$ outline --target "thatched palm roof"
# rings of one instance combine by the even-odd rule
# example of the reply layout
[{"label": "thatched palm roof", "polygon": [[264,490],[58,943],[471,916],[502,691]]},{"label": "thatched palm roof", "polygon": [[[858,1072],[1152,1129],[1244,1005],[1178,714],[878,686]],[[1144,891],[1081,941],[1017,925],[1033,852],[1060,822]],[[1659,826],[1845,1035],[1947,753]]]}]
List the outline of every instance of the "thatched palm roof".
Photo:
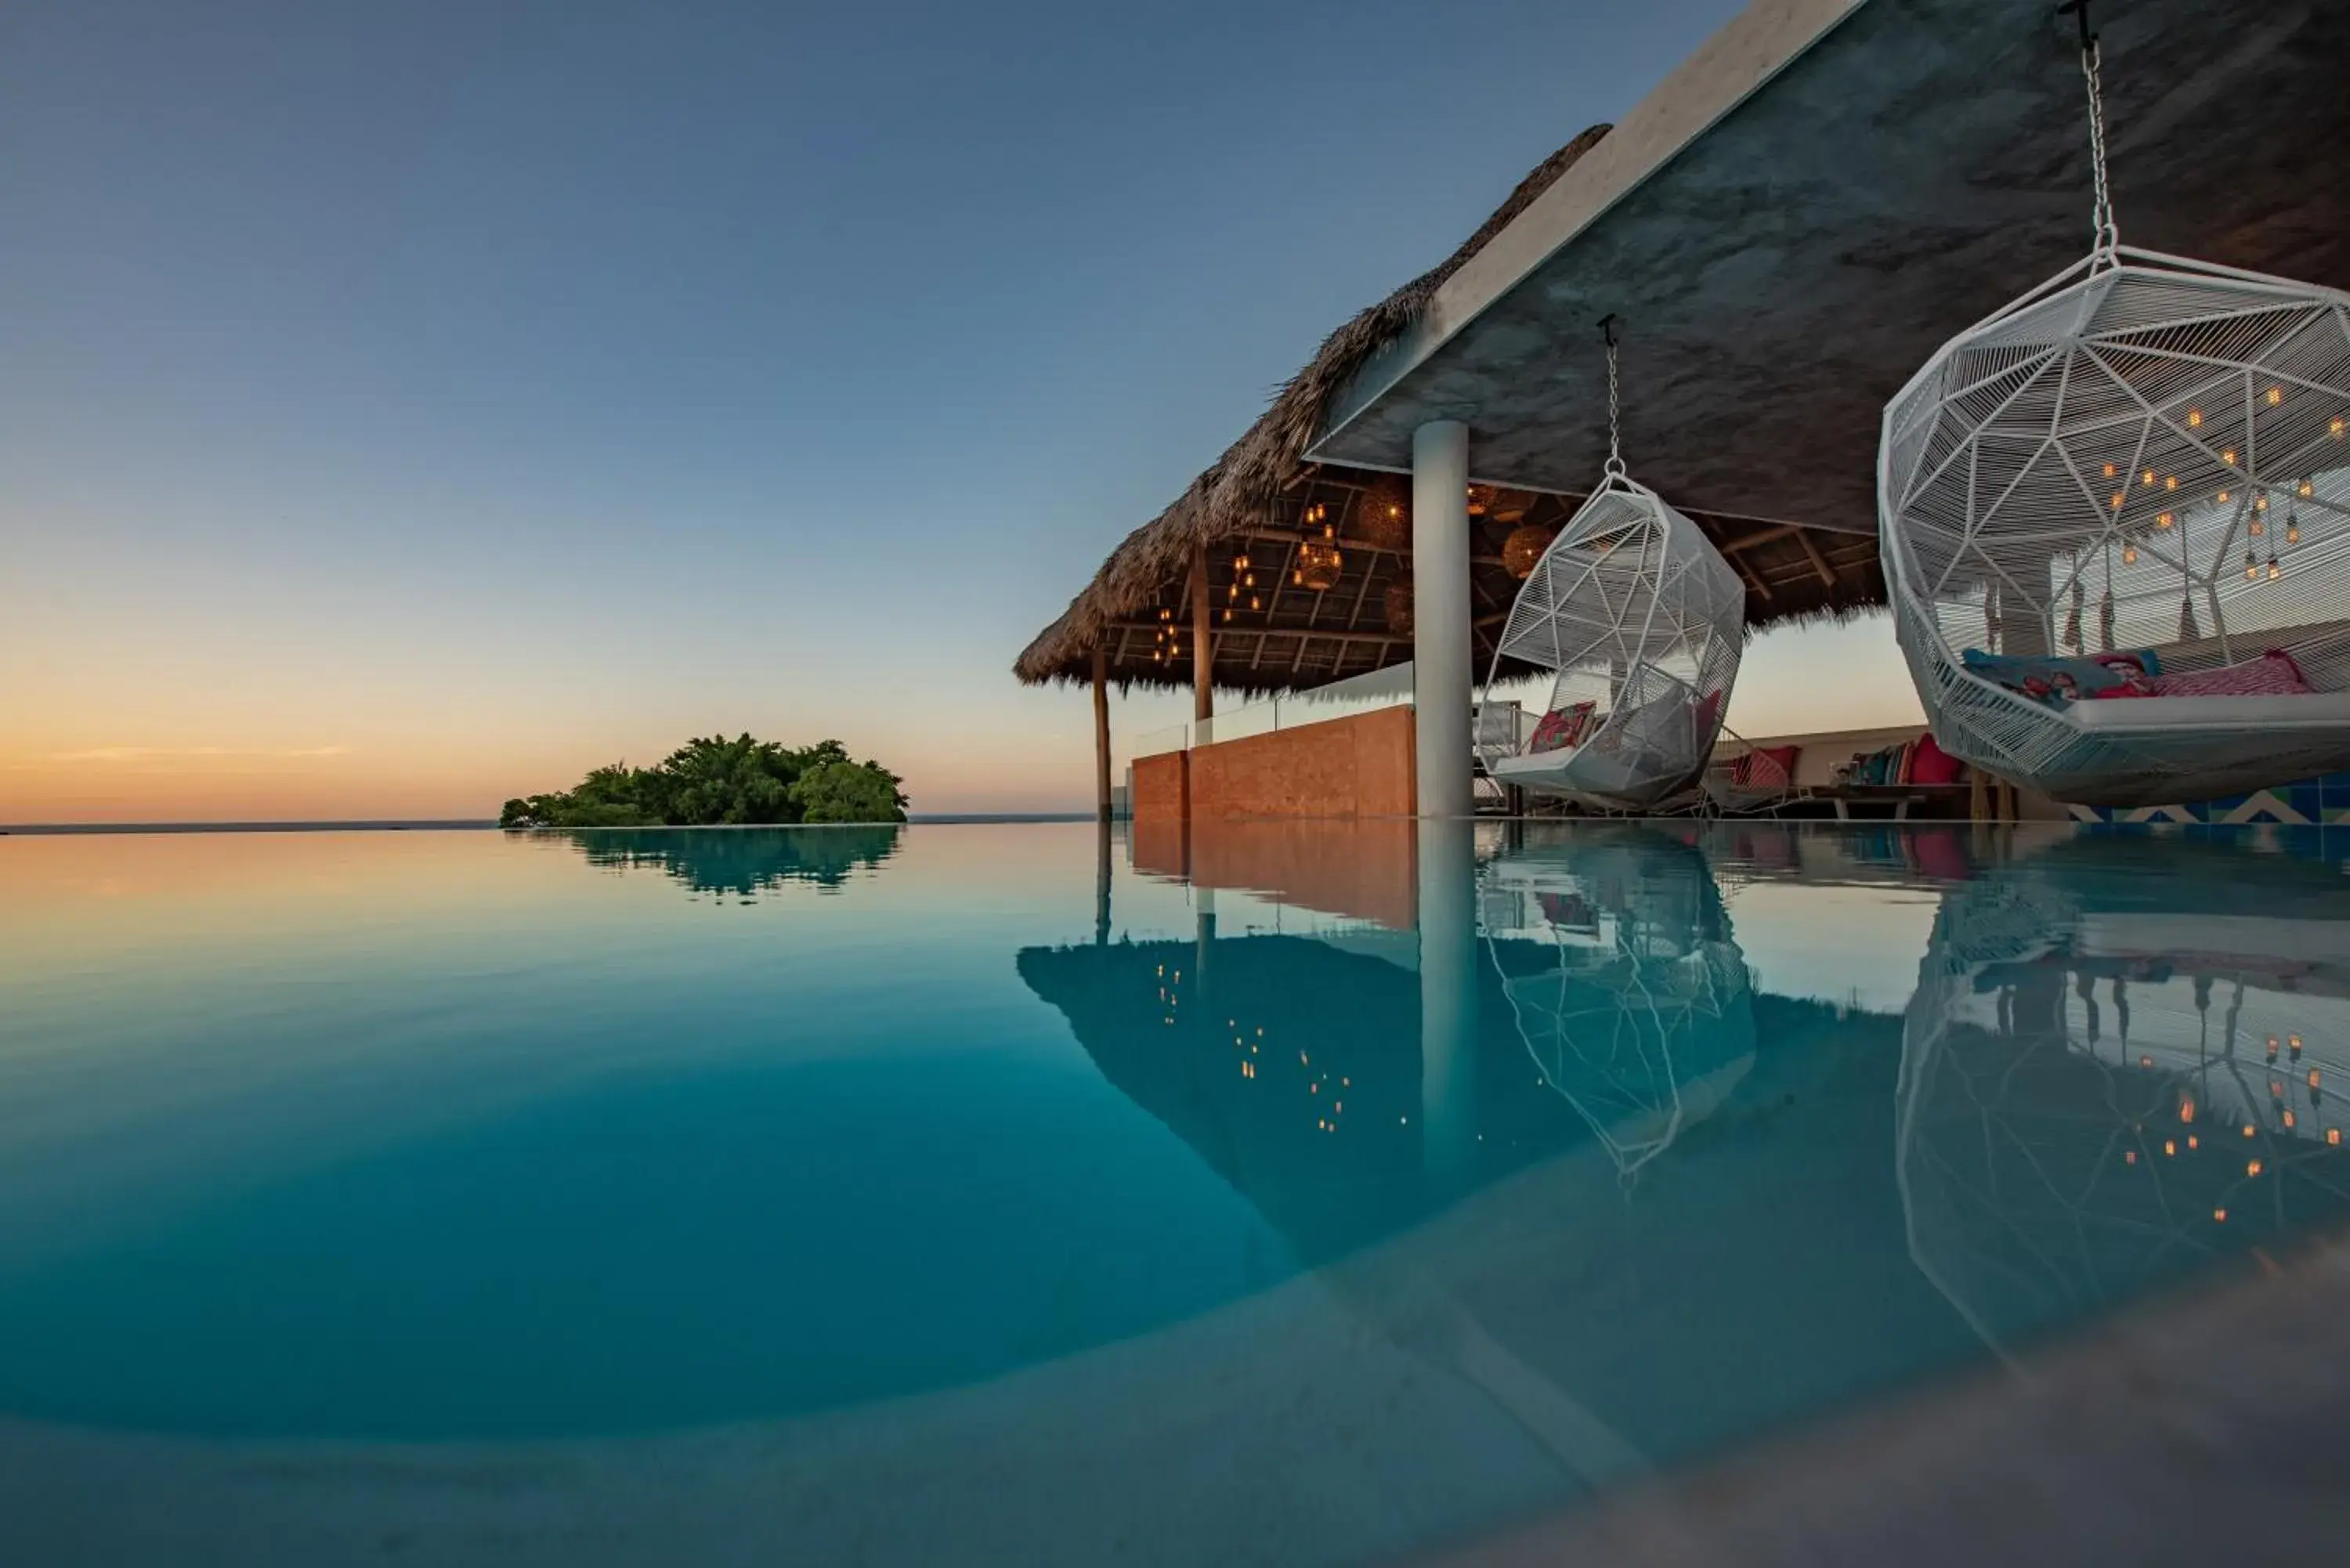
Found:
[{"label": "thatched palm roof", "polygon": [[[1324,429],[1333,406],[1365,366],[1418,321],[1437,289],[1611,130],[1602,124],[1586,130],[1540,163],[1453,254],[1341,326],[1279,392],[1262,417],[1161,514],[1128,535],[1060,618],[1037,636],[1014,664],[1024,683],[1089,680],[1094,649],[1107,652],[1109,678],[1123,684],[1189,685],[1191,659],[1161,659],[1156,647],[1157,626],[1169,623],[1188,636],[1187,583],[1201,550],[1269,545],[1258,609],[1215,596],[1218,610],[1233,604],[1213,638],[1215,682],[1230,689],[1262,691],[1312,686],[1409,658],[1409,624],[1388,612],[1389,587],[1409,583],[1409,556],[1341,532],[1347,571],[1335,587],[1318,594],[1292,587],[1284,550],[1304,537],[1299,515],[1319,503],[1333,519],[1347,519],[1351,499],[1379,477],[1368,472],[1306,462],[1303,454]],[[1699,516],[1699,523],[1729,550],[1750,584],[1750,619],[1837,612],[1882,600],[1873,542]],[[1481,661],[1517,587],[1500,561],[1501,538],[1516,525],[1561,522],[1582,498],[1505,492],[1472,531],[1472,581]]]}]

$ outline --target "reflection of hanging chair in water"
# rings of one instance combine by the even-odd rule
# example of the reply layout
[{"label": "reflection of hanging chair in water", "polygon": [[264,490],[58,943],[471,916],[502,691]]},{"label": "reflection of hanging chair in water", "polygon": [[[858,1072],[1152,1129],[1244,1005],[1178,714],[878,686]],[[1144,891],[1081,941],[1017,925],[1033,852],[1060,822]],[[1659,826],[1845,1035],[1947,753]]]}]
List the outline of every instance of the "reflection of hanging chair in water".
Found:
[{"label": "reflection of hanging chair in water", "polygon": [[1495,862],[1486,870],[1485,938],[1521,1037],[1546,1083],[1575,1106],[1627,1178],[1662,1151],[1686,1128],[1718,1106],[1752,1066],[1756,1037],[1747,971],[1705,860],[1697,850],[1658,836],[1638,831],[1596,840],[1586,835],[1550,855],[1539,850]]},{"label": "reflection of hanging chair in water", "polygon": [[[1706,765],[1720,731],[1742,650],[1745,590],[1735,571],[1692,522],[1628,476],[1612,450],[1603,482],[1550,545],[1521,589],[1496,648],[1488,689],[1502,678],[1505,659],[1549,673],[1552,691],[1544,715],[1531,733],[1481,722],[1477,731],[1486,770],[1495,781],[1612,809],[1640,810],[1690,787]],[[1615,348],[1608,348],[1612,449],[1615,401]]]},{"label": "reflection of hanging chair in water", "polygon": [[1880,545],[1898,635],[1938,741],[1953,754],[2071,802],[2127,805],[2197,800],[2350,766],[2350,294],[2118,246],[2106,191],[2094,43],[2087,39],[2098,238],[2091,256],[1946,344],[1887,408],[1879,461]]},{"label": "reflection of hanging chair in water", "polygon": [[2326,867],[2217,853],[2210,875],[2182,875],[2181,845],[2074,842],[1947,894],[1905,1023],[1896,1168],[1914,1262],[1989,1344],[2000,1349],[2292,1227],[2338,1220],[2350,1211],[2350,1148],[2345,1148],[2344,1075],[2350,1075],[2350,964],[2338,938],[2338,881]]}]

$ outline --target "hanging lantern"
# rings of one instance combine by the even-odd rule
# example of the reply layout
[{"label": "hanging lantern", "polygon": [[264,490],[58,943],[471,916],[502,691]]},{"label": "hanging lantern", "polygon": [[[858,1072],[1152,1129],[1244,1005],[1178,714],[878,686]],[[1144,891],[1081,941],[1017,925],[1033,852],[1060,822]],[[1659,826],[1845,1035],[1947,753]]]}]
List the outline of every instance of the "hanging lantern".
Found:
[{"label": "hanging lantern", "polygon": [[1361,493],[1356,504],[1354,532],[1375,548],[1404,555],[1410,549],[1411,520],[1409,492],[1403,483],[1392,477],[1381,477]]},{"label": "hanging lantern", "polygon": [[1385,622],[1388,629],[1399,636],[1408,637],[1412,635],[1414,628],[1414,606],[1413,585],[1408,576],[1390,584],[1384,591],[1382,600]]},{"label": "hanging lantern", "polygon": [[1496,490],[1491,485],[1472,483],[1466,487],[1466,511],[1471,518],[1486,516],[1492,510],[1496,501]]},{"label": "hanging lantern", "polygon": [[1316,592],[1325,591],[1336,585],[1343,571],[1343,556],[1326,524],[1321,537],[1304,540],[1298,547],[1294,580],[1296,585]]},{"label": "hanging lantern", "polygon": [[1513,531],[1504,540],[1501,554],[1505,568],[1513,577],[1523,580],[1531,575],[1555,536],[1555,529],[1537,524],[1523,524]]}]

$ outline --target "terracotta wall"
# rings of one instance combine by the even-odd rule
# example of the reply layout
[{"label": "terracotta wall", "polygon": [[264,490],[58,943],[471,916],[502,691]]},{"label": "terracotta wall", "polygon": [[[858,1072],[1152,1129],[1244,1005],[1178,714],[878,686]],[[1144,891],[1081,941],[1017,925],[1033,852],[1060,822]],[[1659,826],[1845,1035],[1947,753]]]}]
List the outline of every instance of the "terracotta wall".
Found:
[{"label": "terracotta wall", "polygon": [[1131,814],[1138,820],[1147,817],[1180,819],[1190,815],[1188,752],[1177,751],[1134,759],[1131,764]]},{"label": "terracotta wall", "polygon": [[1200,747],[1189,753],[1189,806],[1195,820],[1280,817],[1346,818],[1413,815],[1416,810],[1412,709],[1399,706]]}]

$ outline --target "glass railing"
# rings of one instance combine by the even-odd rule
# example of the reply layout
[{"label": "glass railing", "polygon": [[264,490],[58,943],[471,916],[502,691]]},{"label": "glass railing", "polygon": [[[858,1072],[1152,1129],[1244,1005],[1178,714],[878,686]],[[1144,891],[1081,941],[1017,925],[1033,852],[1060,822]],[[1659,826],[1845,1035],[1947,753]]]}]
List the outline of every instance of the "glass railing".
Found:
[{"label": "glass railing", "polygon": [[1136,738],[1131,755],[1138,758],[1186,750],[1191,742],[1191,726],[1187,723],[1177,723],[1145,732]]},{"label": "glass railing", "polygon": [[1408,662],[1304,691],[1278,693],[1218,714],[1199,725],[1199,743],[1232,741],[1389,708],[1412,705],[1413,669]]}]

